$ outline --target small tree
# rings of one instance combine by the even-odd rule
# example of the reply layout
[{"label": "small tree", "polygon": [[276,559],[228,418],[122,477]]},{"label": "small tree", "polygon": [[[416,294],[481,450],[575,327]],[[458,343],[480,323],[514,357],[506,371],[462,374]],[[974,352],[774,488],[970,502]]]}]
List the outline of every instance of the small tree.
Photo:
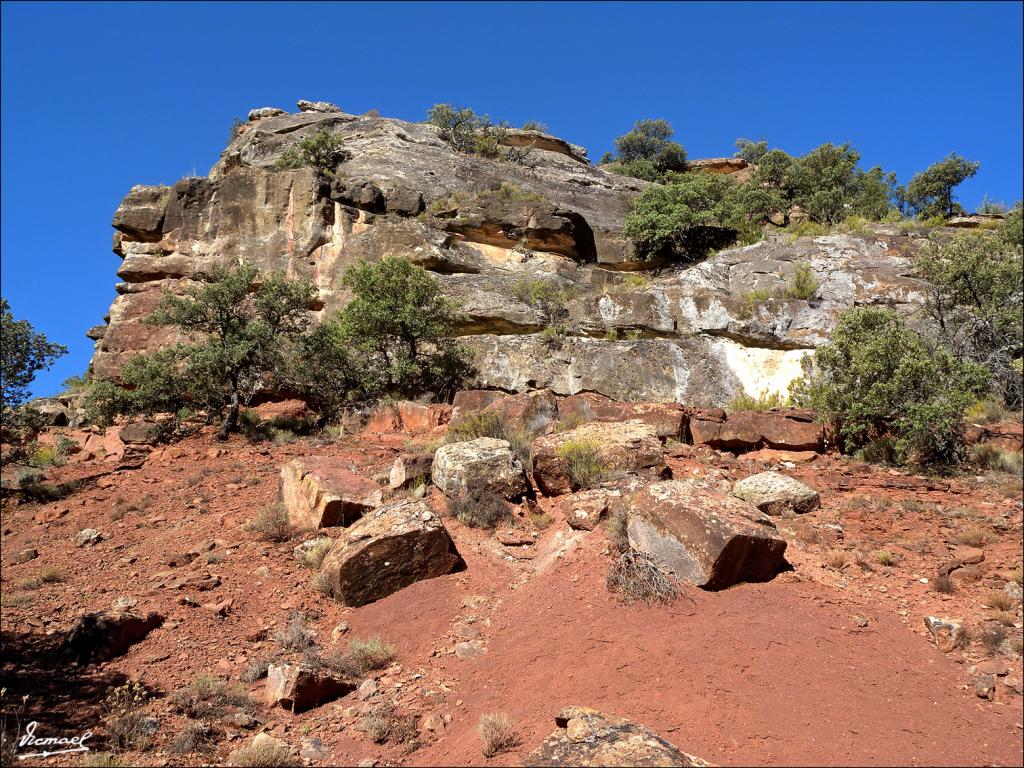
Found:
[{"label": "small tree", "polygon": [[284,169],[311,166],[322,176],[328,176],[336,171],[338,165],[351,157],[351,153],[345,149],[342,137],[322,129],[312,137],[302,139],[287,146],[282,150],[275,163],[277,168]]},{"label": "small tree", "polygon": [[1012,243],[1013,234],[1008,239],[1004,233],[971,232],[960,234],[947,243],[929,243],[920,253],[917,264],[921,275],[930,283],[926,311],[935,327],[939,340],[959,358],[976,362],[991,372],[994,389],[1009,407],[1019,408],[1024,398],[1020,373],[1014,362],[1024,356],[1024,264],[1022,247]]},{"label": "small tree", "polygon": [[97,383],[88,407],[100,423],[117,413],[176,413],[186,408],[206,410],[209,415],[228,412],[217,437],[224,439],[237,428],[240,407],[257,392],[274,384],[285,372],[285,350],[303,334],[309,321],[307,311],[316,293],[310,282],[289,280],[280,274],[261,275],[251,264],[232,268],[213,268],[202,285],[189,290],[184,296],[166,295],[147,323],[178,328],[191,342],[133,357],[121,372],[125,389],[118,389],[113,382]]},{"label": "small tree", "polygon": [[478,115],[470,108],[459,109],[449,104],[435,104],[428,113],[427,122],[438,128],[440,138],[448,143],[459,152],[476,155],[492,159],[502,159],[522,164],[528,159],[530,147],[512,147],[505,144],[510,126],[506,122],[493,123],[488,115]]},{"label": "small tree", "polygon": [[0,298],[0,376],[0,419],[4,425],[11,425],[13,418],[12,409],[26,400],[29,394],[29,387],[39,371],[49,369],[55,360],[68,352],[65,346],[50,342],[44,334],[36,331],[27,320],[15,320],[6,299]]},{"label": "small tree", "polygon": [[890,310],[875,308],[852,308],[842,313],[829,343],[814,352],[814,369],[793,389],[797,403],[810,406],[837,430],[845,450],[854,451],[881,437],[894,439],[898,458],[926,464],[951,464],[962,459],[963,411],[986,390],[988,379],[985,370],[972,362],[961,362],[943,348],[933,351]]},{"label": "small tree", "polygon": [[737,150],[734,156],[744,160],[751,165],[755,165],[759,163],[768,151],[768,145],[766,140],[754,141],[744,138],[738,138],[735,143]]},{"label": "small tree", "polygon": [[364,396],[373,397],[388,394],[416,395],[425,392],[448,394],[468,372],[467,352],[452,339],[458,306],[442,295],[437,281],[425,270],[400,257],[387,257],[375,264],[361,264],[350,268],[343,278],[344,285],[353,291],[354,297],[326,332],[350,346],[353,357],[361,361],[355,372],[360,379],[359,388]]},{"label": "small tree", "polygon": [[953,199],[953,191],[956,186],[976,174],[980,166],[979,162],[968,161],[952,152],[945,159],[930,166],[925,170],[913,176],[906,186],[900,187],[897,191],[897,197],[902,208],[922,219],[937,217],[947,218],[965,213],[962,206]]},{"label": "small tree", "polygon": [[[682,254],[687,261],[700,258],[714,242],[716,232],[721,237],[721,227],[735,228],[736,224],[735,185],[722,175],[698,173],[674,175],[669,184],[649,187],[633,200],[625,218],[623,233],[634,241],[638,255],[645,260],[675,252]],[[732,241],[735,232],[726,239]]]},{"label": "small tree", "polygon": [[621,174],[650,181],[664,181],[667,173],[686,170],[686,152],[683,146],[671,140],[673,129],[665,119],[638,120],[630,132],[614,140],[618,154],[617,163],[612,169]]}]

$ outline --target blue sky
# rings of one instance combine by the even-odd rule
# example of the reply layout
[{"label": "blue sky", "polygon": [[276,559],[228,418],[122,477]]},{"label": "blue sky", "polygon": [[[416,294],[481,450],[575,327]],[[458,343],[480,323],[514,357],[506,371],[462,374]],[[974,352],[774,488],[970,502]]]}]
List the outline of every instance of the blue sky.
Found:
[{"label": "blue sky", "polygon": [[83,332],[101,321],[113,297],[119,259],[111,253],[111,214],[133,184],[172,183],[182,176],[207,173],[225,144],[233,118],[261,105],[293,109],[296,99],[328,100],[355,114],[374,108],[387,116],[419,121],[433,103],[448,101],[518,124],[532,118],[598,157],[639,117],[665,117],[692,158],[731,155],[736,137],[767,138],[772,145],[799,154],[825,141],[854,143],[867,166],[881,164],[903,180],[954,150],[982,164],[978,176],[961,187],[960,197],[969,209],[985,195],[1011,203],[1022,196],[1022,5],[1018,3],[818,4],[516,3],[510,4],[4,3],[2,7],[2,289],[15,312],[71,351],[36,382],[36,395],[57,393],[64,378],[85,371],[93,348]]}]

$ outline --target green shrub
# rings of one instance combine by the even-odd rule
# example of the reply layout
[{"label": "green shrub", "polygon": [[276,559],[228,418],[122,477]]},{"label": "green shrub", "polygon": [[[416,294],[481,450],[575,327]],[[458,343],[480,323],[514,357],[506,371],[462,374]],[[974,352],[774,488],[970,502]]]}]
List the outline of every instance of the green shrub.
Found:
[{"label": "green shrub", "polygon": [[686,153],[683,146],[671,140],[673,129],[667,121],[662,119],[653,120],[638,120],[631,131],[615,140],[618,156],[617,161],[607,169],[613,172],[654,182],[663,181],[668,173],[686,170]]},{"label": "green shrub", "polygon": [[36,331],[27,320],[15,320],[6,299],[0,298],[0,366],[0,425],[9,426],[18,421],[13,409],[28,398],[30,385],[39,371],[49,369],[53,362],[68,351],[63,345],[50,343],[45,335]]},{"label": "green shrub", "polygon": [[965,213],[962,206],[954,200],[953,189],[965,180],[975,176],[981,163],[968,161],[952,152],[945,158],[913,176],[907,184],[898,188],[896,195],[899,203],[906,213],[911,214],[920,219],[935,217],[947,218]]},{"label": "green shrub", "polygon": [[284,542],[291,538],[292,532],[287,509],[283,504],[277,503],[264,506],[251,521],[245,525],[245,530],[255,533],[265,540],[275,542]]},{"label": "green shrub", "polygon": [[556,456],[566,464],[568,476],[575,488],[580,489],[592,488],[600,484],[609,476],[610,470],[601,460],[601,446],[598,441],[591,439],[574,439],[562,443],[556,450]]},{"label": "green shrub", "polygon": [[530,147],[513,147],[505,145],[509,128],[508,123],[493,123],[487,115],[477,115],[471,108],[460,109],[448,104],[435,104],[428,113],[427,122],[438,128],[440,138],[450,144],[456,151],[492,159],[500,159],[522,164],[528,159]]},{"label": "green shrub", "polygon": [[790,299],[809,300],[816,296],[820,283],[812,266],[806,262],[799,262],[794,266],[794,271],[784,292],[785,297]]},{"label": "green shrub", "polygon": [[1004,233],[969,232],[959,234],[946,243],[931,242],[921,249],[917,261],[918,270],[930,286],[925,308],[940,342],[956,356],[982,365],[990,372],[994,393],[1010,408],[1019,409],[1024,401],[1024,382],[1017,362],[1024,354],[1024,327],[1021,320],[1024,307],[1024,249]]},{"label": "green shrub", "polygon": [[[735,239],[737,213],[734,184],[723,176],[703,173],[673,175],[669,184],[649,187],[632,200],[626,215],[623,234],[632,240],[641,260],[676,255],[687,261],[700,260],[712,247],[720,247]],[[723,232],[723,228],[732,230]]]},{"label": "green shrub", "polygon": [[329,176],[335,172],[338,165],[351,157],[351,153],[344,148],[344,142],[342,138],[325,130],[321,130],[312,137],[302,139],[287,146],[280,153],[274,165],[279,169],[297,168],[309,166],[313,168],[322,176]]},{"label": "green shrub", "polygon": [[750,165],[757,165],[768,151],[768,144],[766,140],[754,141],[743,138],[739,138],[734,142],[737,150],[734,156],[746,160]]},{"label": "green shrub", "polygon": [[849,453],[880,437],[892,437],[900,460],[928,464],[957,463],[962,457],[963,412],[987,388],[988,376],[982,368],[970,362],[960,362],[944,349],[930,350],[916,333],[909,331],[892,311],[878,308],[851,308],[841,314],[829,344],[817,348],[813,358],[815,368],[793,390],[796,400],[815,409],[819,417],[831,422]]}]

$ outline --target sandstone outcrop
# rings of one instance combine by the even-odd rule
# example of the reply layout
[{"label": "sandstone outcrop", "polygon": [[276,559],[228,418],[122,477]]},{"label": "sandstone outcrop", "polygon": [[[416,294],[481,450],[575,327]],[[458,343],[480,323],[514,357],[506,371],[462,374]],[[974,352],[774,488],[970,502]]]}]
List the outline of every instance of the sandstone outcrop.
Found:
[{"label": "sandstone outcrop", "polygon": [[810,512],[820,505],[820,496],[818,492],[797,480],[773,471],[759,473],[743,479],[733,485],[733,494],[739,498],[752,504],[762,511],[771,514],[787,507],[798,513]]},{"label": "sandstone outcrop", "polygon": [[493,438],[483,437],[473,440],[443,445],[435,452],[431,471],[433,482],[441,491],[450,497],[460,496],[471,490],[485,491],[510,499],[520,495],[526,491],[526,479],[521,461],[511,452],[509,441]]},{"label": "sandstone outcrop", "polygon": [[701,759],[682,752],[672,744],[644,726],[623,718],[609,715],[588,707],[570,706],[561,710],[555,718],[556,730],[549,735],[542,744],[525,757],[524,766],[677,766],[699,768],[712,765]]},{"label": "sandstone outcrop", "polygon": [[666,471],[663,450],[655,427],[638,420],[614,423],[590,422],[573,429],[537,438],[533,443],[533,477],[539,488],[547,495],[557,495],[569,492],[575,488],[570,462],[572,449],[583,447],[594,451],[605,473],[611,475],[619,473],[636,474],[651,478],[658,478]]},{"label": "sandstone outcrop", "polygon": [[144,640],[149,633],[163,624],[163,616],[152,612],[144,616],[131,613],[115,612],[97,612],[84,615],[75,622],[65,642],[65,647],[69,654],[82,663],[107,661],[124,654],[133,645]]},{"label": "sandstone outcrop", "polygon": [[315,529],[334,526],[349,526],[370,510],[381,505],[383,498],[382,489],[375,483],[354,473],[338,460],[324,457],[305,457],[290,461],[281,470],[279,484],[279,495],[288,512],[289,523],[296,529]]},{"label": "sandstone outcrop", "polygon": [[767,515],[746,502],[711,489],[691,480],[671,480],[652,484],[641,489],[630,501],[627,520],[628,541],[634,549],[647,553],[678,578],[708,590],[720,590],[741,582],[760,582],[772,578],[782,567],[786,543]]},{"label": "sandstone outcrop", "polygon": [[316,667],[306,664],[272,664],[268,666],[265,691],[265,698],[268,704],[282,707],[296,713],[305,711],[346,695],[357,689],[355,682],[338,675],[322,665]]},{"label": "sandstone outcrop", "polygon": [[404,499],[373,510],[345,531],[324,559],[321,569],[327,573],[334,597],[346,605],[356,607],[378,600],[417,581],[447,574],[462,567],[463,563],[445,527],[424,501]]},{"label": "sandstone outcrop", "polygon": [[[800,360],[826,339],[839,311],[855,304],[890,304],[906,315],[923,300],[922,282],[913,277],[913,259],[924,238],[883,224],[867,232],[788,239],[772,238],[752,246],[730,248],[692,266],[639,262],[621,231],[630,199],[650,184],[589,165],[582,148],[535,130],[509,130],[507,144],[531,149],[523,165],[454,152],[431,125],[342,112],[333,105],[304,101],[293,115],[272,107],[254,110],[207,177],[184,179],[170,186],[135,186],[114,215],[114,251],[124,259],[107,326],[89,332],[97,340],[93,374],[116,377],[130,354],[177,340],[171,328],[143,324],[164,291],[181,293],[214,264],[242,262],[312,280],[319,291],[311,311],[318,320],[348,302],[341,278],[350,265],[398,253],[433,272],[447,295],[463,304],[464,318],[456,330],[475,357],[477,387],[517,392],[546,388],[564,396],[593,391],[620,400],[722,406],[741,392],[782,391],[800,371]],[[277,170],[274,163],[285,146],[323,130],[341,136],[350,155],[330,184],[309,168]],[[565,291],[565,337],[554,341],[541,335],[548,321],[519,288],[539,279]],[[799,262],[810,264],[821,285],[810,300],[770,299],[752,304],[747,297],[754,289],[780,296]],[[728,158],[693,162],[707,172],[728,172],[743,162]]]},{"label": "sandstone outcrop", "polygon": [[740,411],[727,414],[722,409],[701,409],[690,415],[689,428],[693,444],[734,451],[745,451],[766,448],[795,451],[820,451],[824,444],[824,426],[814,421],[814,414],[808,410],[790,409],[780,411],[750,412]]}]

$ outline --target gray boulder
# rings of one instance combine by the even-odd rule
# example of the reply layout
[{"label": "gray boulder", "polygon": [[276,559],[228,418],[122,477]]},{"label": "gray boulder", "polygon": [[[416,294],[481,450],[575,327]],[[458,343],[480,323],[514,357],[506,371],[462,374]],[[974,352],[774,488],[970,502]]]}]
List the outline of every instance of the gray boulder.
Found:
[{"label": "gray boulder", "polygon": [[752,504],[762,511],[771,514],[777,514],[787,506],[797,513],[807,513],[820,506],[820,496],[818,492],[801,482],[776,472],[768,471],[748,477],[734,484],[732,491],[735,496]]},{"label": "gray boulder", "polygon": [[443,445],[435,452],[431,472],[433,483],[449,497],[460,496],[471,490],[484,490],[509,499],[519,496],[527,490],[525,473],[522,464],[512,452],[509,441],[494,438],[484,437],[469,441]]}]

